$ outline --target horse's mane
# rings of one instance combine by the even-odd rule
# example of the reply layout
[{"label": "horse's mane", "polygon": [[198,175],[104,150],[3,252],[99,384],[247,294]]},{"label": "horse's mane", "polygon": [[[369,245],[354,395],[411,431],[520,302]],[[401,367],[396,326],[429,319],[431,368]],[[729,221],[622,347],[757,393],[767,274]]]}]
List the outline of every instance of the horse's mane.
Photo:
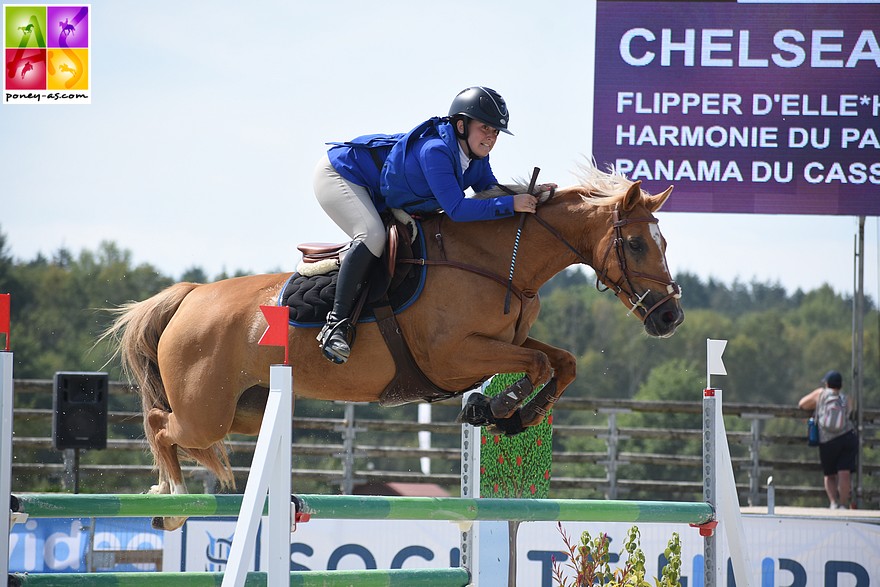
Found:
[{"label": "horse's mane", "polygon": [[[561,189],[557,191],[555,197],[560,197],[565,193],[575,192],[585,197],[592,203],[596,205],[612,205],[617,203],[626,193],[633,182],[610,166],[607,171],[600,170],[591,162],[578,163],[578,168],[574,174],[579,181],[579,184],[570,188]],[[505,184],[477,193],[473,197],[477,199],[483,199],[501,196],[510,194],[511,189],[514,193],[525,193],[528,189],[528,183],[520,178],[516,178],[512,184]]]}]

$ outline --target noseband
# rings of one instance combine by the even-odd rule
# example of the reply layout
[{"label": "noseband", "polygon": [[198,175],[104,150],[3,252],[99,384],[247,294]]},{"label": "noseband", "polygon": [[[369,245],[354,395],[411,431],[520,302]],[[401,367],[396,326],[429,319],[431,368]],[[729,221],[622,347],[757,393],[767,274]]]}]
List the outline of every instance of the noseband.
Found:
[{"label": "noseband", "polygon": [[[602,291],[612,290],[615,295],[624,294],[631,305],[630,312],[635,312],[642,322],[659,307],[669,300],[681,298],[681,287],[669,276],[656,276],[632,270],[628,266],[624,249],[625,241],[622,228],[628,224],[643,223],[657,224],[658,220],[653,217],[629,218],[620,219],[619,203],[612,212],[614,236],[609,243],[602,257],[601,270],[596,270],[597,279],[596,284],[597,290]],[[654,282],[664,287],[667,294],[648,309],[642,301],[650,294],[650,288],[639,296],[632,282],[633,277],[639,278]],[[537,214],[533,214],[534,219],[562,243],[584,264],[589,265],[589,260],[565,239],[563,235]],[[615,281],[610,278],[606,269],[612,249],[614,250],[622,277]]]}]

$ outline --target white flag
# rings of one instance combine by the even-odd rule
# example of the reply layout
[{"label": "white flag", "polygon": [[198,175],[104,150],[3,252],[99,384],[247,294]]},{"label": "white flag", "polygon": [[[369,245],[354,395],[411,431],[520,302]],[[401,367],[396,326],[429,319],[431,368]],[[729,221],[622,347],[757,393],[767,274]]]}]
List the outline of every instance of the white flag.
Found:
[{"label": "white flag", "polygon": [[728,340],[719,340],[707,339],[707,373],[710,375],[728,375],[722,360],[722,356],[727,344]]}]

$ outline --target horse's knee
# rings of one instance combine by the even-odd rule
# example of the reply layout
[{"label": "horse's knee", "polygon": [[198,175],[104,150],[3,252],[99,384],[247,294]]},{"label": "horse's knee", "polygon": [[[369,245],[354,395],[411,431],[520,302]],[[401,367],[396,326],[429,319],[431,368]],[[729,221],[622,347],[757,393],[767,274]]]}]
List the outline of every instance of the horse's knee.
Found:
[{"label": "horse's knee", "polygon": [[528,371],[529,378],[536,385],[543,383],[550,379],[553,373],[553,365],[551,362],[549,357],[543,352],[536,352],[533,356],[532,366]]},{"label": "horse's knee", "polygon": [[574,355],[565,351],[557,359],[554,366],[555,370],[555,376],[561,388],[563,389],[575,379],[577,368],[577,361]]}]

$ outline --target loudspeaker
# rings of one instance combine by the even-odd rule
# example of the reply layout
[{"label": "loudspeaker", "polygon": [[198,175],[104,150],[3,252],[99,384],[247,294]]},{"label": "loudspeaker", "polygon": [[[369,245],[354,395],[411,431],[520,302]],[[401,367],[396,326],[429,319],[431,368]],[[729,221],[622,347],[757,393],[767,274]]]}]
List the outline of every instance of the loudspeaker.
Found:
[{"label": "loudspeaker", "polygon": [[53,392],[53,446],[58,450],[79,448],[88,449],[106,449],[107,434],[108,374],[99,372],[57,372],[54,377]]}]

